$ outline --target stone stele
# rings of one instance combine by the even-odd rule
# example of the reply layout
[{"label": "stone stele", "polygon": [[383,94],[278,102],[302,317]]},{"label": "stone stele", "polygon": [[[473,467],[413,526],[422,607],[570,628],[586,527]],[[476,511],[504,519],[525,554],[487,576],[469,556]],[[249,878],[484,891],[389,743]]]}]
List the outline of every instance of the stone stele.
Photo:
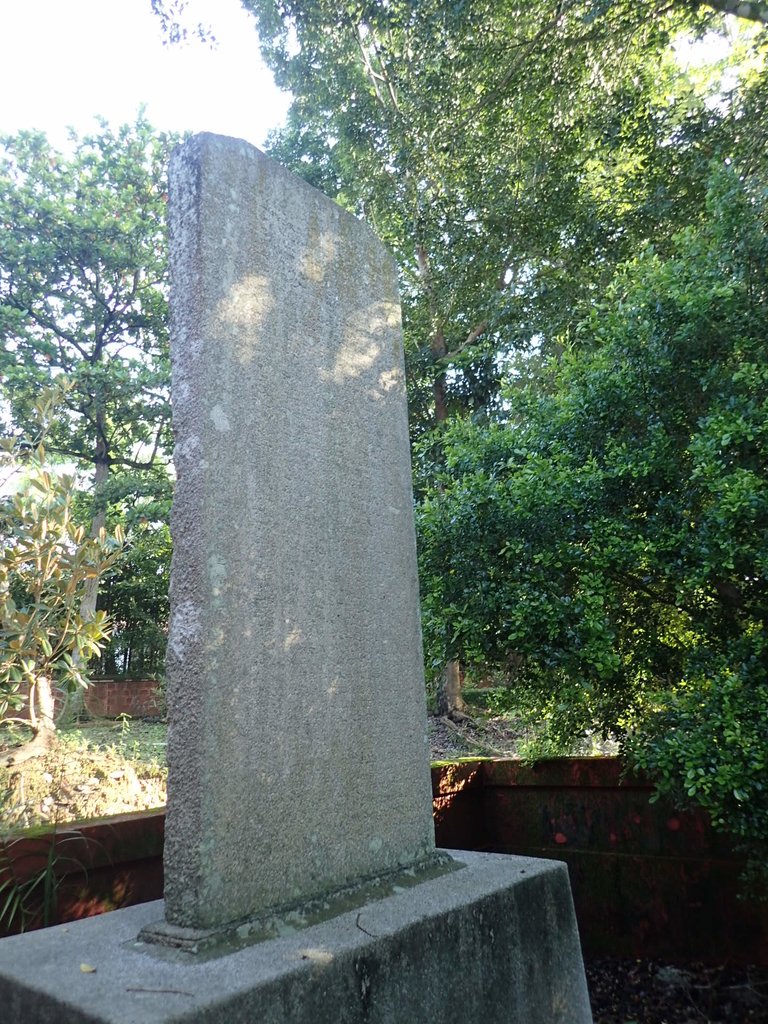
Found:
[{"label": "stone stele", "polygon": [[205,134],[194,137],[175,152],[170,171],[172,390],[177,486],[172,518],[174,548],[168,654],[169,770],[164,909],[152,905],[0,942],[0,1024],[168,1024],[172,1021],[283,1024],[586,1024],[591,1018],[565,865],[480,854],[441,855],[434,850],[403,358],[396,270],[389,255],[365,225],[245,142]]},{"label": "stone stele", "polygon": [[396,267],[381,243],[359,220],[246,143],[202,134],[177,150],[171,164],[172,392],[177,484],[172,517],[171,621],[167,660],[169,713],[169,786],[165,852],[167,921],[204,929],[339,890],[358,880],[418,864],[433,851],[411,474]]}]

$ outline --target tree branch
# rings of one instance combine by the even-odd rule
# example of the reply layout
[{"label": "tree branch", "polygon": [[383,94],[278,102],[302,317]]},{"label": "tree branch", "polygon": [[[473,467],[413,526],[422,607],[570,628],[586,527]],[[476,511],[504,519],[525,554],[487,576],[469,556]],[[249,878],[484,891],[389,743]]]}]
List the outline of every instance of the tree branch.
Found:
[{"label": "tree branch", "polygon": [[487,328],[487,321],[482,321],[471,330],[467,336],[464,342],[454,349],[447,350],[441,360],[448,363],[468,348],[474,345],[480,336],[484,333]]}]

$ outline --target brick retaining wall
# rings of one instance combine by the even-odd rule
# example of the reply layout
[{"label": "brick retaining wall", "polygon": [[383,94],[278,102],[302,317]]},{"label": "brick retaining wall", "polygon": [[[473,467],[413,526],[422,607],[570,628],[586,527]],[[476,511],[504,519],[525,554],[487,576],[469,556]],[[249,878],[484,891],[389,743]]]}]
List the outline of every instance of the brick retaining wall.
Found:
[{"label": "brick retaining wall", "polygon": [[[713,831],[702,811],[681,813],[663,801],[650,805],[651,784],[639,778],[623,778],[616,758],[550,760],[534,766],[503,760],[469,761],[433,766],[434,816],[438,846],[547,857],[568,863],[582,944],[586,955],[610,954],[677,961],[695,960],[768,966],[768,904],[739,899],[739,876],[743,864],[726,836]],[[64,844],[60,870],[65,876],[60,889],[59,919],[64,921],[159,897],[162,889],[163,810],[70,826],[82,834],[81,848]],[[9,860],[21,881],[42,865],[49,842],[65,842],[62,836],[15,841],[5,848],[7,873]],[[77,861],[90,867],[86,876]],[[0,870],[0,884],[9,877]]]},{"label": "brick retaining wall", "polygon": [[165,700],[160,685],[156,680],[123,680],[105,679],[93,680],[85,692],[85,706],[88,712],[96,717],[116,718],[123,714],[135,717],[149,718],[162,717],[165,712]]},{"label": "brick retaining wall", "polygon": [[747,963],[768,966],[768,904],[742,898],[740,876],[745,864],[728,836],[713,830],[705,811],[679,811],[663,800],[650,804],[653,787],[646,779],[622,775],[621,763],[615,757],[547,760],[531,766],[513,760],[485,760],[435,766],[432,772],[437,843],[453,849],[465,848],[562,860],[568,864],[577,918],[586,954]]},{"label": "brick retaining wall", "polygon": [[[93,679],[84,694],[84,702],[86,710],[95,717],[116,718],[124,714],[132,717],[149,718],[163,717],[166,709],[164,695],[161,684],[152,679]],[[60,689],[54,689],[55,716],[58,718],[64,708],[66,696]],[[25,702],[25,706],[8,716],[28,720],[28,705]]]}]

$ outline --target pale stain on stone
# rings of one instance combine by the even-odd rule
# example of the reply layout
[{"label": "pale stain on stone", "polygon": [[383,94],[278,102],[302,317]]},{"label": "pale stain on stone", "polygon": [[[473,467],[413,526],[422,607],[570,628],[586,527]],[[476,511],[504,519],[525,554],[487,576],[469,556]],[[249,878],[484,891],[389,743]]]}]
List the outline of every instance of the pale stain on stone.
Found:
[{"label": "pale stain on stone", "polygon": [[208,557],[209,578],[211,585],[211,591],[214,598],[220,598],[223,592],[224,586],[228,576],[226,562],[218,556],[214,554]]},{"label": "pale stain on stone", "polygon": [[378,383],[380,393],[386,394],[403,388],[403,375],[399,370],[393,369],[383,371],[379,376]]},{"label": "pale stain on stone", "polygon": [[190,600],[180,602],[174,610],[169,635],[169,646],[178,660],[183,659],[189,647],[199,639],[201,626],[200,609],[194,605]]},{"label": "pale stain on stone", "polygon": [[257,341],[260,335],[258,328],[272,312],[275,306],[272,284],[268,277],[258,274],[250,274],[242,278],[230,287],[226,297],[219,302],[216,314],[228,328],[238,328],[233,337],[233,356],[242,365],[247,365],[252,362]]},{"label": "pale stain on stone", "polygon": [[321,370],[320,375],[321,380],[341,384],[348,380],[363,376],[374,364],[380,354],[380,347],[373,341],[364,348],[360,345],[359,337],[350,334],[340,346],[332,370]]},{"label": "pale stain on stone", "polygon": [[334,958],[332,953],[323,949],[307,948],[298,952],[302,960],[308,960],[323,965],[330,964]]},{"label": "pale stain on stone", "polygon": [[337,247],[337,236],[328,231],[318,232],[315,223],[310,228],[309,246],[299,260],[299,271],[310,280],[318,284],[322,283],[325,277],[326,269],[336,259]]},{"label": "pale stain on stone", "polygon": [[232,429],[228,418],[222,406],[217,403],[210,411],[209,415],[216,429],[221,432],[228,432]]},{"label": "pale stain on stone", "polygon": [[303,635],[298,626],[293,626],[283,641],[283,648],[287,651],[301,643],[303,639]]}]

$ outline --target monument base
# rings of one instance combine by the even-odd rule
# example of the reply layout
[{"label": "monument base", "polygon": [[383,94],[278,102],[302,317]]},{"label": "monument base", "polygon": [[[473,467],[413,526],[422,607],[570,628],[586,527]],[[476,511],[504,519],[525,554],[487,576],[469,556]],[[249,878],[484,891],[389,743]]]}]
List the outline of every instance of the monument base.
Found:
[{"label": "monument base", "polygon": [[216,958],[139,943],[138,932],[162,916],[162,904],[152,903],[0,941],[0,1024],[252,1024],[506,1024],[591,1024],[591,1015],[566,867],[563,863],[508,856],[462,852],[452,854],[464,867],[321,922]]},{"label": "monument base", "polygon": [[277,938],[337,917],[346,911],[360,911],[370,903],[421,884],[425,881],[462,868],[463,864],[444,851],[434,851],[425,858],[407,868],[359,881],[345,888],[298,905],[273,909],[267,914],[243,919],[217,928],[203,929],[176,926],[163,920],[142,928],[138,936],[139,942],[171,948],[195,954],[197,959],[225,955],[273,938]]}]

